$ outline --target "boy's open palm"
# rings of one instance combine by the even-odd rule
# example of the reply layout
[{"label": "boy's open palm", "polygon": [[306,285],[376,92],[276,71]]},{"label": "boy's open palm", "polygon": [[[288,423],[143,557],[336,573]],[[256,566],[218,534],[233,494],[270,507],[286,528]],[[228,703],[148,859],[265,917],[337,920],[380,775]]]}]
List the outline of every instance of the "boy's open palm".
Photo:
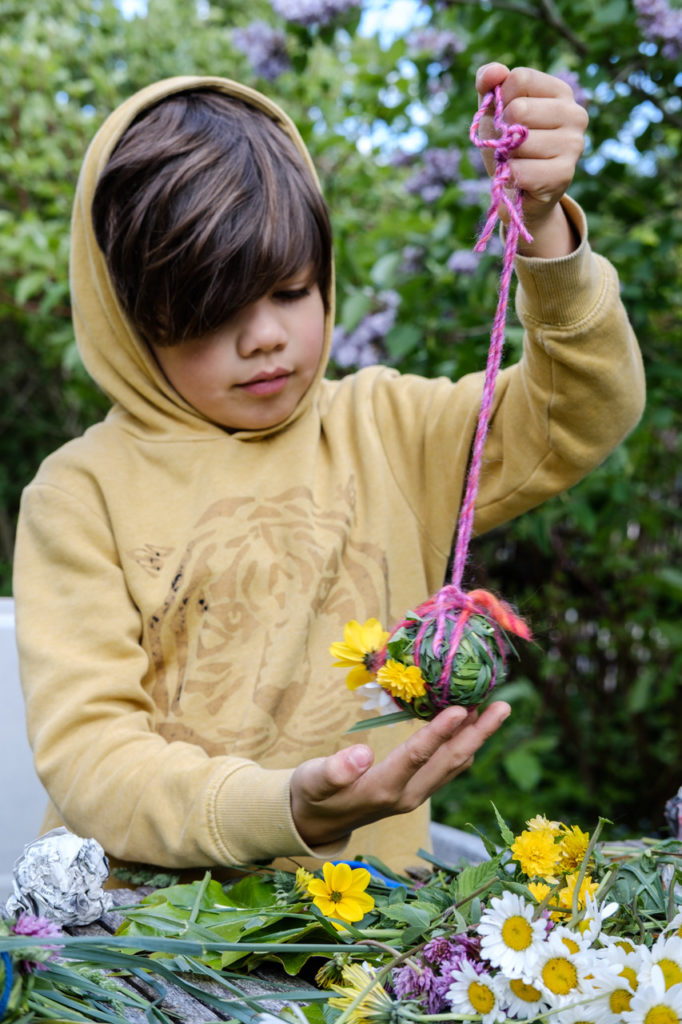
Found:
[{"label": "boy's open palm", "polygon": [[414,810],[442,786],[469,767],[477,750],[508,716],[511,709],[507,703],[499,701],[490,704],[482,714],[459,707],[447,708],[376,765],[370,748],[363,744],[354,745],[328,757],[308,760],[295,769],[291,782],[291,799],[292,813],[299,833],[311,847],[323,846],[343,838],[356,828],[380,819]]}]

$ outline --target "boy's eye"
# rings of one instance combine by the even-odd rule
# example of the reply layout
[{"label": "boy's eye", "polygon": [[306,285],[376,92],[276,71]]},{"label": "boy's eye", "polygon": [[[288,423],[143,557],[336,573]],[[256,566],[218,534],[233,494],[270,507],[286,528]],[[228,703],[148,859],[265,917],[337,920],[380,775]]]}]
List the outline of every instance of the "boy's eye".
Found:
[{"label": "boy's eye", "polygon": [[281,289],[274,292],[273,296],[276,300],[284,302],[293,302],[307,297],[310,293],[310,288],[307,286],[300,286],[302,287]]}]

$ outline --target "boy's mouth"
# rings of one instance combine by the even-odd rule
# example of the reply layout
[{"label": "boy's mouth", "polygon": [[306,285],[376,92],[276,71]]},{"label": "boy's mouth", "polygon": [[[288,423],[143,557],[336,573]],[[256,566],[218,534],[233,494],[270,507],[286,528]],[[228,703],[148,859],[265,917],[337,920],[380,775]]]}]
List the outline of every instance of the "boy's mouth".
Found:
[{"label": "boy's mouth", "polygon": [[291,371],[283,368],[277,368],[271,371],[262,371],[249,380],[239,385],[239,388],[247,393],[259,396],[266,396],[276,394],[284,388],[291,374]]}]

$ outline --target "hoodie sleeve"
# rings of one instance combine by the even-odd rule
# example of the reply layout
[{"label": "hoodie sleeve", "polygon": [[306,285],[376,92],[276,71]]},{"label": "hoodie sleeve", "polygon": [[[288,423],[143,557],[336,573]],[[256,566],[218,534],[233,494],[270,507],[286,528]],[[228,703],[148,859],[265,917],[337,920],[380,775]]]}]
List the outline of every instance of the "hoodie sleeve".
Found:
[{"label": "hoodie sleeve", "polygon": [[130,597],[105,512],[84,506],[79,498],[39,479],[24,491],[18,532],[14,581],[17,612],[17,637],[29,735],[37,771],[61,820],[77,834],[97,837],[107,852],[118,859],[178,867],[225,865],[269,860],[276,855],[338,856],[342,846],[311,850],[298,834],[290,812],[289,787],[291,769],[269,770],[245,758],[210,755],[194,742],[167,741],[153,730],[155,707],[146,686],[148,655],[140,644],[141,620]]},{"label": "hoodie sleeve", "polygon": [[[644,373],[639,348],[620,297],[618,277],[612,265],[590,249],[584,215],[576,203],[564,198],[563,205],[582,239],[578,249],[567,257],[549,260],[517,257],[517,311],[525,329],[522,359],[499,373],[483,459],[474,528],[479,534],[515,517],[574,485],[603,461],[637,424],[645,403]],[[428,390],[419,378],[382,378],[374,392],[374,407],[386,454],[397,482],[424,528],[442,554],[447,554],[465,481],[465,470],[477,420],[483,384],[483,373],[474,373],[453,384],[445,379],[432,380]]]}]

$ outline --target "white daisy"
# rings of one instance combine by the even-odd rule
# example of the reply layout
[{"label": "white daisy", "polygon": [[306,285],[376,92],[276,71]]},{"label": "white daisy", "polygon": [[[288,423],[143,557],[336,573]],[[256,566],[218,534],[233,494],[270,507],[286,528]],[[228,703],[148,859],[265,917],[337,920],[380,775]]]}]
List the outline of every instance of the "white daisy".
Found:
[{"label": "white daisy", "polygon": [[592,987],[588,978],[595,968],[596,956],[593,950],[573,952],[568,949],[560,934],[555,935],[552,931],[542,948],[537,963],[534,984],[540,989],[552,1008],[558,1008],[574,1003],[584,997],[592,995]]},{"label": "white daisy", "polygon": [[672,935],[660,935],[649,951],[648,962],[643,965],[641,972],[640,980],[644,985],[649,981],[652,971],[655,967],[660,967],[667,990],[674,985],[682,983],[682,938],[677,935]]},{"label": "white daisy", "polygon": [[517,894],[507,891],[503,897],[493,897],[483,913],[476,929],[481,938],[481,955],[494,966],[498,967],[508,978],[522,978],[530,982],[542,946],[547,933],[546,922],[543,916],[533,921],[534,907]]},{"label": "white daisy", "polygon": [[623,1020],[628,1024],[682,1024],[682,984],[678,984],[666,989],[664,976],[662,970],[658,967],[653,967],[649,982],[641,985],[632,999],[630,1010],[624,1015]]},{"label": "white daisy", "polygon": [[598,1011],[594,1002],[588,999],[581,999],[573,1005],[568,1005],[563,1008],[555,1015],[547,1019],[557,1024],[597,1024],[598,1018]]},{"label": "white daisy", "polygon": [[361,707],[365,710],[377,711],[380,715],[392,713],[399,709],[395,702],[387,690],[378,683],[374,681],[370,681],[356,688],[356,692],[362,695],[365,699]]},{"label": "white daisy", "polygon": [[564,925],[558,924],[553,928],[551,933],[553,936],[561,938],[568,950],[574,953],[587,950],[591,947],[591,943],[588,938],[577,929],[569,928]]},{"label": "white daisy", "polygon": [[446,996],[453,1013],[468,1016],[476,1015],[481,1017],[481,1024],[494,1024],[505,1020],[506,1015],[499,1003],[497,978],[487,973],[478,974],[471,963],[462,960],[461,965],[452,971],[452,983]]},{"label": "white daisy", "polygon": [[507,978],[500,974],[496,976],[500,1004],[508,1016],[524,1020],[530,1020],[540,1015],[549,1009],[549,1005],[538,988],[520,978]]},{"label": "white daisy", "polygon": [[617,947],[612,947],[608,950],[601,950],[596,954],[590,973],[589,982],[593,989],[595,997],[595,1009],[598,1024],[617,1024],[623,1020],[623,1014],[629,1011],[632,999],[637,989],[640,958],[638,952],[626,953]]},{"label": "white daisy", "polygon": [[586,892],[584,914],[576,926],[576,931],[579,935],[584,949],[595,943],[597,939],[601,937],[602,922],[618,910],[618,903],[598,904],[592,895]]},{"label": "white daisy", "polygon": [[664,934],[669,935],[676,934],[682,938],[682,910],[676,914],[665,928],[664,930]]}]

